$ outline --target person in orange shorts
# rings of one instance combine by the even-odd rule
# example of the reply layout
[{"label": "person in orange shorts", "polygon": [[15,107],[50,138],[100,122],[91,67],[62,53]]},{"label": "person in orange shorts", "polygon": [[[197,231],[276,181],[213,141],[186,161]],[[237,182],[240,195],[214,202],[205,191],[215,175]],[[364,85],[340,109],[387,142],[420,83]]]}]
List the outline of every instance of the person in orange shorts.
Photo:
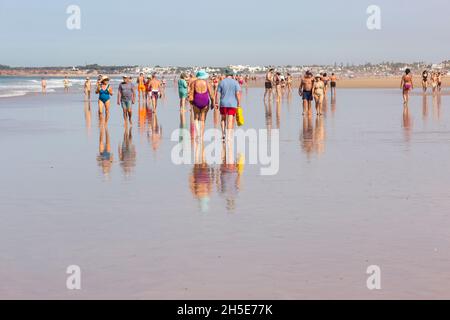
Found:
[{"label": "person in orange shorts", "polygon": [[143,73],[140,73],[140,74],[137,80],[138,93],[139,97],[139,101],[141,101],[141,95],[143,100],[144,98],[145,100],[146,93],[145,78]]}]

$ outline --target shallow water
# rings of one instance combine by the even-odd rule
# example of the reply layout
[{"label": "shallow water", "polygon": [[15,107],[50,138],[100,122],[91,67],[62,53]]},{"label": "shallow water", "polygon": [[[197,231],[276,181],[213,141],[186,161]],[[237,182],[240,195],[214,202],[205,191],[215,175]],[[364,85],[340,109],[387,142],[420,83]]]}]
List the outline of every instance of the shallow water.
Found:
[{"label": "shallow water", "polygon": [[[285,299],[316,298],[333,299],[450,298],[450,249],[449,245],[450,205],[448,160],[450,156],[450,97],[412,96],[408,112],[404,111],[398,90],[340,90],[335,101],[328,100],[326,115],[321,120],[301,118],[300,100],[295,93],[280,104],[264,105],[262,89],[249,89],[243,94],[247,128],[280,129],[280,172],[274,176],[261,176],[259,165],[176,166],[171,162],[172,132],[181,126],[175,89],[170,88],[156,118],[136,117],[131,136],[124,130],[119,107],[113,104],[108,133],[99,129],[96,104],[93,100],[90,113],[79,91],[69,94],[29,95],[18,98],[0,99],[0,147],[2,151],[0,195],[0,298],[86,298],[171,299],[216,298]],[[82,291],[66,290],[66,267],[78,264],[82,270]],[[366,268],[376,264],[382,269],[382,291],[368,291]],[[108,135],[112,162],[99,159],[99,147],[104,151]],[[207,126],[214,126],[210,113]],[[189,116],[187,112],[185,126],[189,127]]]}]

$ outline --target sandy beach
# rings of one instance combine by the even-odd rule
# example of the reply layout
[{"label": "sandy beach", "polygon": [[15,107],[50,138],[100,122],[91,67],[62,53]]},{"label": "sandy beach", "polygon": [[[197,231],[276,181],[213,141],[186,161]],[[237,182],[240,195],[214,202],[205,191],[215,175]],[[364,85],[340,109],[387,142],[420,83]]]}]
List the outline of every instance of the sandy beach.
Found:
[{"label": "sandy beach", "polygon": [[[135,110],[135,123],[130,135],[123,127],[119,106],[113,104],[108,133],[113,162],[107,166],[98,159],[101,135],[98,125],[96,101],[87,104],[78,88],[68,93],[36,94],[0,99],[0,147],[4,152],[1,158],[0,211],[2,222],[0,229],[1,256],[0,273],[0,296],[5,299],[303,299],[439,299],[450,298],[450,250],[448,244],[450,198],[446,190],[450,176],[447,169],[450,114],[448,96],[412,96],[408,115],[404,111],[398,89],[340,89],[335,100],[328,99],[325,118],[301,118],[299,97],[295,93],[284,98],[281,104],[272,103],[264,105],[262,88],[244,89],[243,102],[247,128],[280,130],[280,172],[275,176],[260,176],[259,165],[246,165],[240,173],[219,165],[208,165],[209,179],[199,178],[194,166],[173,164],[170,158],[172,132],[181,126],[176,89],[169,88],[156,117]],[[65,286],[68,265],[79,265],[83,271],[82,291],[68,291]],[[366,268],[378,264],[383,270],[382,291],[368,291]],[[206,127],[214,126],[210,113]]]}]

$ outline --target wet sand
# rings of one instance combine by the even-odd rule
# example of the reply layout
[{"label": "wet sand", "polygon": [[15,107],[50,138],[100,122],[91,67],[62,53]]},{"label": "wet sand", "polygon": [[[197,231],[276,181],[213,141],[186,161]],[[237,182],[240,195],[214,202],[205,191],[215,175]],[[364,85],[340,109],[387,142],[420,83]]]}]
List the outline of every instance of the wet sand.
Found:
[{"label": "wet sand", "polygon": [[[98,160],[100,135],[94,100],[91,113],[87,113],[80,92],[68,94],[34,95],[0,100],[0,146],[2,150],[0,196],[0,297],[32,299],[52,298],[61,299],[390,299],[450,299],[450,214],[449,180],[450,100],[446,94],[440,98],[412,96],[408,112],[404,111],[398,90],[339,89],[336,101],[328,100],[326,116],[319,120],[301,117],[299,96],[295,95],[279,104],[263,105],[263,89],[254,88],[244,93],[243,105],[246,109],[246,128],[280,128],[280,173],[275,176],[259,176],[259,166],[246,165],[241,174],[214,164],[207,169],[208,179],[199,176],[193,166],[174,166],[170,159],[172,130],[181,127],[175,90],[168,88],[168,96],[161,104],[157,119],[135,122],[131,138],[125,134],[119,107],[113,104],[109,132],[113,162],[110,166]],[[66,267],[78,264],[82,269],[82,291],[66,290]],[[382,268],[382,291],[368,291],[366,268],[376,264]],[[208,128],[213,125],[209,114]]]}]

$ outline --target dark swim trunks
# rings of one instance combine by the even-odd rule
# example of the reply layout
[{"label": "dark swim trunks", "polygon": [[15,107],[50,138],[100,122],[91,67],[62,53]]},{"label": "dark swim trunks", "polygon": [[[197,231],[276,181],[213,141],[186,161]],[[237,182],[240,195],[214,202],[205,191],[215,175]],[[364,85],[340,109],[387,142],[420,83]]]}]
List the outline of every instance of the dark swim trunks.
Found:
[{"label": "dark swim trunks", "polygon": [[268,89],[272,89],[273,87],[271,82],[267,81],[265,83],[265,88]]},{"label": "dark swim trunks", "polygon": [[303,91],[303,100],[311,101],[313,100],[313,96],[312,91]]},{"label": "dark swim trunks", "polygon": [[336,88],[336,82],[331,82],[331,88]]}]

